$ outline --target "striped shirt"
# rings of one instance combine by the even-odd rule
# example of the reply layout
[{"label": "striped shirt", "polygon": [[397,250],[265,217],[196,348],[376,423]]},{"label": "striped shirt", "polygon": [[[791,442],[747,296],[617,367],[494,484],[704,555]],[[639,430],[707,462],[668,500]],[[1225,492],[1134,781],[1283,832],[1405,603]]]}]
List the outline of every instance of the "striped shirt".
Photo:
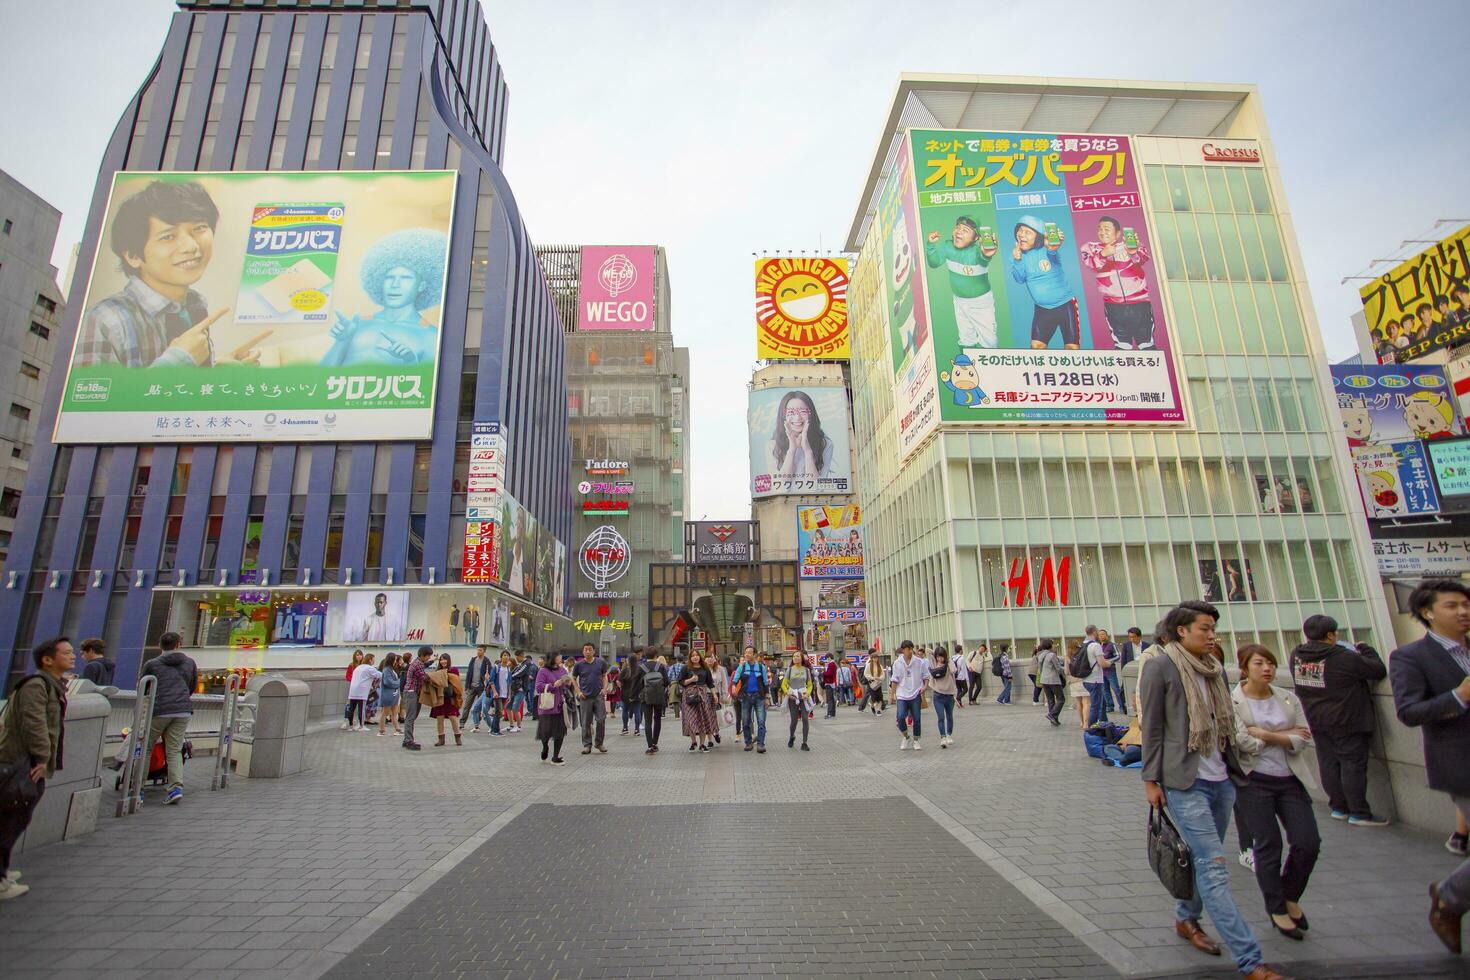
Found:
[{"label": "striped shirt", "polygon": [[112,363],[134,368],[143,367],[194,366],[195,362],[186,352],[168,347],[173,340],[207,316],[207,303],[202,295],[190,288],[183,304],[174,303],[134,275],[123,289],[97,303],[88,313],[82,324],[75,357],[78,366],[100,363]]}]

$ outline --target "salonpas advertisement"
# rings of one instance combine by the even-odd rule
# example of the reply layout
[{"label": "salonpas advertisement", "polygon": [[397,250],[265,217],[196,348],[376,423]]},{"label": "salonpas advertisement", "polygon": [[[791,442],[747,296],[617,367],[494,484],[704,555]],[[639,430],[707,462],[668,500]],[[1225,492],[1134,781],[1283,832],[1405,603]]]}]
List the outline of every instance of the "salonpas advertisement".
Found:
[{"label": "salonpas advertisement", "polygon": [[935,364],[942,421],[1021,423],[1183,423],[1185,419],[1153,240],[1143,206],[1133,145],[1127,137],[1078,134],[911,130],[909,135],[920,239],[913,263],[920,265]]},{"label": "salonpas advertisement", "polygon": [[116,173],[54,433],[56,442],[380,440],[429,437],[431,432],[441,313],[455,185],[453,170],[289,173]]}]

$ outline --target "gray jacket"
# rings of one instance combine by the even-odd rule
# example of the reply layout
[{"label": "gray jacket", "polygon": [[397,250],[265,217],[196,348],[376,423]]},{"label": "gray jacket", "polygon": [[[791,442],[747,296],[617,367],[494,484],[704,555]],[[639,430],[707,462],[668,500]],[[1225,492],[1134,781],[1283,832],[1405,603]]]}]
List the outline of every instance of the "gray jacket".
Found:
[{"label": "gray jacket", "polygon": [[157,678],[153,714],[157,716],[168,715],[192,715],[191,697],[197,686],[197,667],[194,661],[177,649],[162,654],[143,665],[142,676],[152,675]]},{"label": "gray jacket", "polygon": [[1054,649],[1040,651],[1037,658],[1038,682],[1043,685],[1061,685],[1065,683],[1064,670],[1058,653]]},{"label": "gray jacket", "polygon": [[[1166,655],[1151,658],[1145,664],[1140,678],[1138,699],[1140,704],[1142,745],[1142,780],[1159,782],[1164,787],[1182,790],[1191,788],[1196,780],[1200,761],[1198,753],[1187,749],[1189,726],[1184,680],[1171,658]],[[1246,779],[1240,767],[1232,740],[1222,754],[1232,780],[1239,784]],[[1223,719],[1224,730],[1234,735],[1234,720]]]}]

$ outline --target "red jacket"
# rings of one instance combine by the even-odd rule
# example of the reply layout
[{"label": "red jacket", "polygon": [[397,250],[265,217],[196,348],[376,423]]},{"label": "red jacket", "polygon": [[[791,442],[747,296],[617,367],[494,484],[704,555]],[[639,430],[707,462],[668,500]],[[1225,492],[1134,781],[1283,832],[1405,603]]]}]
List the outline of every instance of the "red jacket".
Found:
[{"label": "red jacket", "polygon": [[1094,242],[1083,246],[1080,252],[1082,264],[1094,271],[1105,304],[1127,304],[1148,302],[1150,298],[1143,265],[1151,259],[1147,247],[1140,247],[1134,251],[1129,261],[1120,261],[1113,255],[1117,245],[1106,249],[1100,243]]},{"label": "red jacket", "polygon": [[835,685],[837,676],[838,666],[836,660],[829,660],[824,669],[823,676],[823,683],[826,685]]}]

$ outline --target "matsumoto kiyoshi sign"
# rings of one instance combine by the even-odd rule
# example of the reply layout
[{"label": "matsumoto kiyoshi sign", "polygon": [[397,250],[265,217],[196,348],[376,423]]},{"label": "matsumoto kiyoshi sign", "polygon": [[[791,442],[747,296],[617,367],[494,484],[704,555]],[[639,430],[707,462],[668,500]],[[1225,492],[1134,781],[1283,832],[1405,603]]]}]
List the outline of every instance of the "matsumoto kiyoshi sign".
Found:
[{"label": "matsumoto kiyoshi sign", "polygon": [[431,434],[443,293],[455,183],[454,171],[119,173],[114,176],[53,435],[57,442],[234,441],[329,441],[426,438]]}]

